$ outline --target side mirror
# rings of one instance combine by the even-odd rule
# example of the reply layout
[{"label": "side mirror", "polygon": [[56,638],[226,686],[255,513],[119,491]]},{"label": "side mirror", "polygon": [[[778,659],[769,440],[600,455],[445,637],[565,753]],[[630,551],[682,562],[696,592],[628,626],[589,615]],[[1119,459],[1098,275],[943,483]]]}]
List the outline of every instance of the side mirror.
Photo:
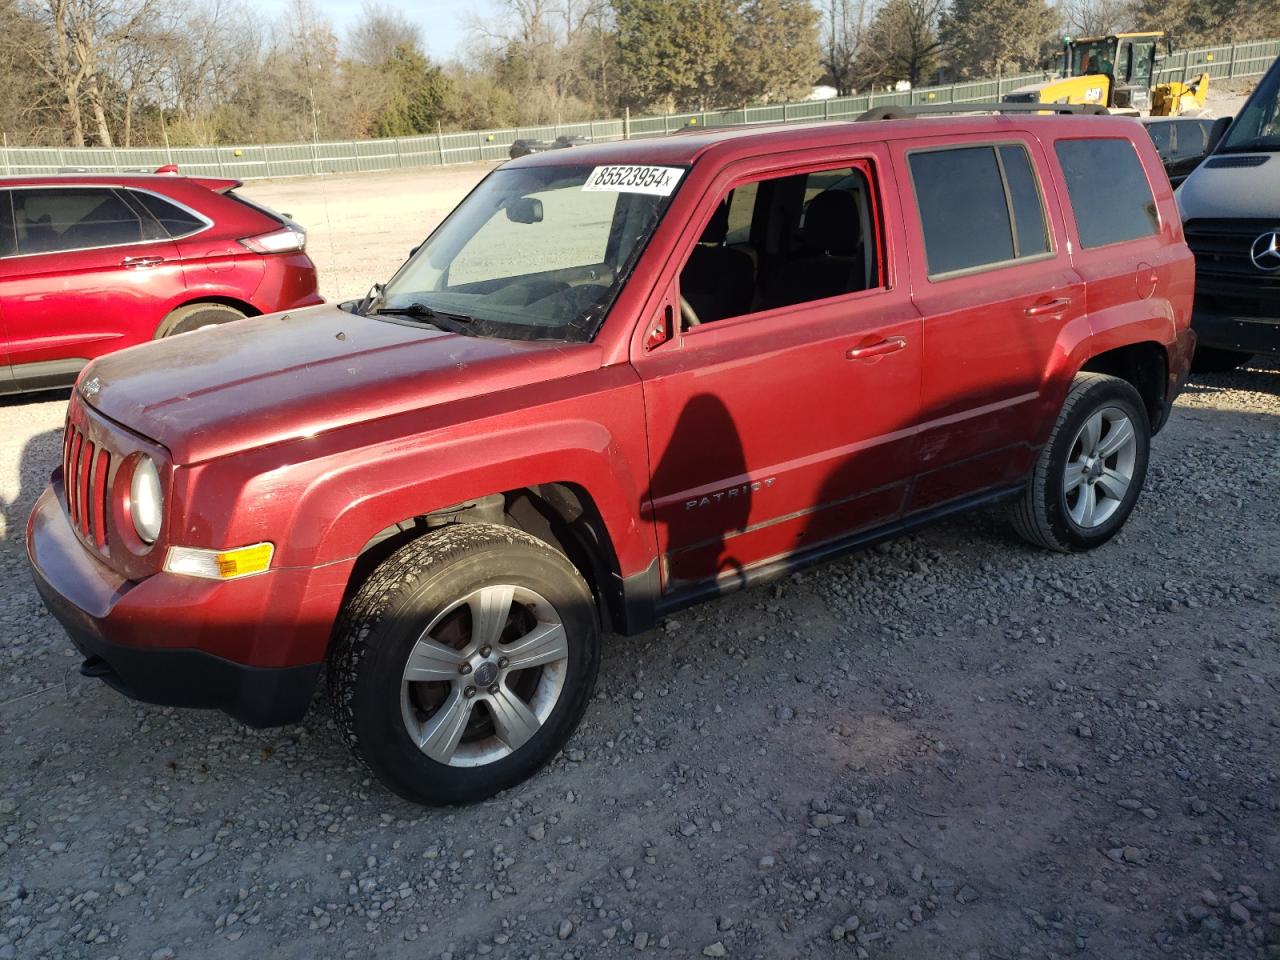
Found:
[{"label": "side mirror", "polygon": [[410,250],[409,255],[410,259],[411,258],[418,253],[417,252],[421,249],[421,243]]},{"label": "side mirror", "polygon": [[541,201],[535,198],[527,197],[522,197],[510,202],[506,207],[506,215],[509,221],[519,223],[529,224],[543,222],[543,205]]},{"label": "side mirror", "polygon": [[1233,120],[1233,117],[1220,117],[1215,119],[1211,128],[1208,134],[1205,155],[1211,154],[1225,135]]}]

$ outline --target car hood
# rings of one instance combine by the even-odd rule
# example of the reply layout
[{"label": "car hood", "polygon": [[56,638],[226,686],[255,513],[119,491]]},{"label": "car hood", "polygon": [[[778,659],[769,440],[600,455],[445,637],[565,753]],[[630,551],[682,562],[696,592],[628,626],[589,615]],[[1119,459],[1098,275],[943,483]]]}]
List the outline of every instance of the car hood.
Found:
[{"label": "car hood", "polygon": [[126,349],[95,361],[80,378],[79,389],[86,402],[109,418],[167,448],[177,464],[196,463],[244,450],[313,435],[338,427],[566,375],[599,363],[600,350],[590,344],[568,344],[558,341],[512,341],[445,333],[427,325],[356,315],[329,304],[285,313],[250,318]]},{"label": "car hood", "polygon": [[[1252,219],[1280,219],[1280,154],[1214,154],[1192,172],[1175,194],[1183,222],[1201,218]],[[1249,158],[1258,162],[1253,166],[1213,166],[1208,163],[1225,158],[1245,163]]]}]

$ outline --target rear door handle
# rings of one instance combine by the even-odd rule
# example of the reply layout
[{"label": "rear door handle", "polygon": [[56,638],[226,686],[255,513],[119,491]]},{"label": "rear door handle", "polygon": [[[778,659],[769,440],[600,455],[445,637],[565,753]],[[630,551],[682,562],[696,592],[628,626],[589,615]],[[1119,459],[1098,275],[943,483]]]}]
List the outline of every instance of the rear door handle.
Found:
[{"label": "rear door handle", "polygon": [[121,262],[121,266],[132,269],[155,266],[164,262],[164,258],[160,256],[136,256],[134,257],[126,257]]},{"label": "rear door handle", "polygon": [[1062,314],[1072,303],[1071,298],[1057,298],[1051,300],[1038,302],[1025,308],[1024,312],[1027,317],[1041,317]]},{"label": "rear door handle", "polygon": [[905,348],[906,340],[901,337],[891,337],[863,347],[857,347],[849,349],[846,354],[846,358],[850,360],[860,360],[873,358],[899,351]]}]

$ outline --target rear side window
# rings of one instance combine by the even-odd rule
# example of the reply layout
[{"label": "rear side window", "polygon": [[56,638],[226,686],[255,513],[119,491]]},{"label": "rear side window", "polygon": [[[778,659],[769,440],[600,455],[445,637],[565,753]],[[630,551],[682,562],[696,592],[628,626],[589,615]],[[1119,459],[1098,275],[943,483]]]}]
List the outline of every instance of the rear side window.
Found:
[{"label": "rear side window", "polygon": [[1158,234],[1159,217],[1149,183],[1133,145],[1125,139],[1058,140],[1055,147],[1063,171],[1083,248],[1093,248]]},{"label": "rear side window", "polygon": [[1025,148],[1015,145],[995,147],[987,145],[915,152],[908,157],[920,214],[930,277],[1012,262],[1051,251],[1040,191]]},{"label": "rear side window", "polygon": [[137,213],[111,188],[70,187],[45,190],[37,189],[12,190],[13,213],[16,227],[18,252],[24,254],[66,251],[139,243],[145,238],[143,224]]},{"label": "rear side window", "polygon": [[200,230],[207,226],[206,221],[177,205],[154,194],[138,191],[130,191],[131,198],[152,215],[163,227],[168,236],[175,239],[187,236]]}]

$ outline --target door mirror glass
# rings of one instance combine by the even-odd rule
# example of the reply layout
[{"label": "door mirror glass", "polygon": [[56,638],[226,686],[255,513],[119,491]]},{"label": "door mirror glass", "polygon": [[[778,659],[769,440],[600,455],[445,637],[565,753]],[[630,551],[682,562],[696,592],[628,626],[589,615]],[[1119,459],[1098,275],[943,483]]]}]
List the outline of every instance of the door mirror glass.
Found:
[{"label": "door mirror glass", "polygon": [[506,208],[507,219],[512,222],[526,224],[533,224],[543,222],[543,205],[541,200],[533,197],[520,197],[510,202]]}]

